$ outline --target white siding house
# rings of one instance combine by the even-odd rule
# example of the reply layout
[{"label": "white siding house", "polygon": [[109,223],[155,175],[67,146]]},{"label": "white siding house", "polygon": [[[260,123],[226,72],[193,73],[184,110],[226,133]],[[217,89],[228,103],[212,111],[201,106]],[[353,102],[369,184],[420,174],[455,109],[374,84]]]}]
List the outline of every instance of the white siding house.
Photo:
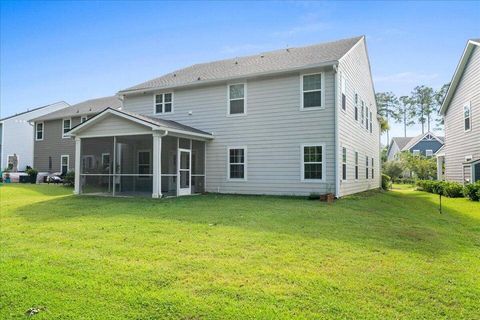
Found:
[{"label": "white siding house", "polygon": [[57,110],[64,108],[69,105],[65,102],[61,101],[56,103],[34,109],[11,116],[1,119],[0,118],[1,153],[0,151],[1,161],[1,169],[7,168],[9,165],[9,159],[11,159],[13,155],[17,155],[18,165],[18,170],[21,171],[25,170],[26,166],[33,166],[34,132],[34,126],[29,121],[32,119]]},{"label": "white siding house", "polygon": [[[151,188],[142,189],[157,197],[168,195],[180,195],[206,191],[211,192],[248,194],[307,195],[313,192],[334,194],[340,196],[379,187],[379,130],[372,82],[364,36],[306,47],[286,49],[245,57],[195,65],[120,91],[118,95],[124,100],[120,111],[107,110],[73,129],[70,134],[77,140],[78,158],[88,156],[99,157],[100,153],[87,146],[92,138],[103,139],[115,156],[113,168],[99,174],[79,167],[76,192],[81,193],[100,189],[104,193],[138,193],[137,186],[147,181]],[[353,117],[352,108],[353,92],[357,92],[368,104],[368,125],[349,127],[352,122],[341,109],[339,72],[343,72],[347,80],[349,118]],[[358,151],[363,158],[361,179],[340,185],[341,145],[348,145],[348,172],[354,173],[353,150]],[[118,126],[119,118],[133,124]],[[124,149],[138,156],[130,160]],[[365,174],[366,164],[365,157],[368,157],[368,178]]]}]

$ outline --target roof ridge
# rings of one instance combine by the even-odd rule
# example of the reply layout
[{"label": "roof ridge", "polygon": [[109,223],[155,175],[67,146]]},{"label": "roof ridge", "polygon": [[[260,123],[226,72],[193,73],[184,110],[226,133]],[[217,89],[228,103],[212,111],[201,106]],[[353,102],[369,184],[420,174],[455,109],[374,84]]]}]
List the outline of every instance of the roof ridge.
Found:
[{"label": "roof ridge", "polygon": [[29,110],[18,113],[2,118],[0,118],[0,121],[2,121],[18,116],[29,113],[30,112],[37,111],[50,106],[61,103],[64,103],[70,106],[66,101],[62,100],[49,104],[39,107],[34,108]]}]

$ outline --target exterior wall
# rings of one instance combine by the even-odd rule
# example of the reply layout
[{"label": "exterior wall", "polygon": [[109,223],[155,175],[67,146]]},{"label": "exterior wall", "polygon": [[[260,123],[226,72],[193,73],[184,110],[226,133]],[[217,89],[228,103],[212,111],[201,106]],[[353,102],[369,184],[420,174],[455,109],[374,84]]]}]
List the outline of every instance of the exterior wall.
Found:
[{"label": "exterior wall", "polygon": [[389,151],[387,156],[387,160],[390,161],[395,160],[395,155],[401,151],[396,143],[393,143],[391,147],[390,146]]},{"label": "exterior wall", "polygon": [[419,150],[422,155],[426,156],[426,150],[432,150],[434,154],[437,151],[441,148],[443,144],[437,140],[422,140],[409,149],[409,151],[413,153],[413,150]]},{"label": "exterior wall", "polygon": [[[41,172],[61,172],[61,155],[69,155],[69,170],[74,170],[75,166],[75,141],[71,138],[62,138],[63,126],[63,119],[52,120],[44,121],[44,139],[40,141],[36,141],[34,136],[34,167]],[[72,117],[72,127],[78,125],[80,122],[80,117]],[[49,156],[52,160],[52,169],[49,168]]]},{"label": "exterior wall", "polygon": [[[122,135],[147,134],[151,134],[152,130],[148,128],[143,125],[134,123],[135,122],[121,118],[117,116],[107,115],[107,116],[94,124],[84,129],[88,131],[88,136],[107,136]],[[81,137],[83,133],[80,131],[77,135]]]},{"label": "exterior wall", "polygon": [[[338,167],[339,179],[342,179],[342,148],[346,146],[347,152],[347,177],[346,181],[340,180],[340,196],[342,196],[380,187],[380,139],[379,124],[376,117],[377,113],[374,90],[372,82],[365,42],[362,40],[340,60],[338,71],[337,91],[338,111],[338,140],[339,144],[338,151]],[[373,129],[372,132],[366,130],[365,124],[361,125],[361,100],[364,100],[365,104],[372,112],[373,117],[372,124]],[[346,111],[343,111],[341,104],[342,99],[341,92],[340,75],[346,78]],[[358,152],[359,166],[359,179],[355,181],[355,152]],[[359,96],[358,111],[358,122],[354,118],[355,105],[354,96],[356,92]],[[369,178],[366,180],[366,163],[365,158],[367,155],[369,159]],[[371,158],[374,157],[374,179],[371,178]]]},{"label": "exterior wall", "polygon": [[[186,89],[174,90],[174,114],[161,115],[161,118],[173,120],[214,134],[214,140],[206,143],[207,152],[206,161],[206,190],[210,192],[254,194],[306,195],[312,192],[335,192],[334,139],[334,84],[335,75],[331,67],[320,71],[325,71],[325,109],[300,111],[301,96],[300,73],[248,80],[246,93],[247,107],[247,116],[227,116],[227,84],[216,85]],[[301,145],[306,143],[316,143],[325,144],[326,148],[325,161],[325,182],[301,182]],[[247,181],[228,181],[227,176],[227,147],[245,146],[247,150]],[[149,93],[141,95],[125,97],[123,110],[153,116],[153,94]],[[318,69],[304,73],[315,73]]]},{"label": "exterior wall", "polygon": [[[480,159],[480,49],[477,45],[472,53],[459,83],[445,115],[445,146],[444,150],[445,154],[445,179],[454,181],[463,182],[463,167],[462,163],[465,162],[465,156],[471,156],[475,159]],[[463,106],[469,100],[471,104],[471,114],[472,118],[471,125],[471,130],[465,133],[464,129]]]},{"label": "exterior wall", "polygon": [[2,169],[7,167],[8,163],[8,155],[16,154],[18,158],[18,169],[21,171],[25,170],[27,165],[30,166],[34,166],[34,126],[29,123],[30,120],[69,106],[64,102],[60,102],[48,106],[7,119],[3,121],[2,147],[1,166]]}]

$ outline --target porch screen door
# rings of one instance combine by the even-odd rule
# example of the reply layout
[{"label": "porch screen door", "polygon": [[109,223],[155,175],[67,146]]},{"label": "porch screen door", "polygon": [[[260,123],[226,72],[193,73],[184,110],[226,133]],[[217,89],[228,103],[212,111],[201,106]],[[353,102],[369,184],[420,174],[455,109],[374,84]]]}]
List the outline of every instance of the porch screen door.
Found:
[{"label": "porch screen door", "polygon": [[178,181],[179,189],[178,196],[187,195],[191,195],[191,151],[187,149],[179,149],[178,156],[179,170],[178,174],[179,178]]}]

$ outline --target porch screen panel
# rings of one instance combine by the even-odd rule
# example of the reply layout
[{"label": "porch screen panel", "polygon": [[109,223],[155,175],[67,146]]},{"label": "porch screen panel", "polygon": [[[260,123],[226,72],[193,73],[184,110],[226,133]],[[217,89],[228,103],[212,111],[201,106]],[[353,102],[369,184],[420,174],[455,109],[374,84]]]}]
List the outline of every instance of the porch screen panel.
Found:
[{"label": "porch screen panel", "polygon": [[201,193],[205,192],[205,142],[192,140],[192,182],[191,180],[192,193]]},{"label": "porch screen panel", "polygon": [[162,138],[161,166],[162,175],[161,182],[161,190],[162,194],[166,196],[177,196],[177,151],[179,142],[177,137],[167,136]]},{"label": "porch screen panel", "polygon": [[83,138],[81,141],[80,162],[80,192],[86,194],[113,195],[113,141],[113,137],[100,137],[98,138]]}]

